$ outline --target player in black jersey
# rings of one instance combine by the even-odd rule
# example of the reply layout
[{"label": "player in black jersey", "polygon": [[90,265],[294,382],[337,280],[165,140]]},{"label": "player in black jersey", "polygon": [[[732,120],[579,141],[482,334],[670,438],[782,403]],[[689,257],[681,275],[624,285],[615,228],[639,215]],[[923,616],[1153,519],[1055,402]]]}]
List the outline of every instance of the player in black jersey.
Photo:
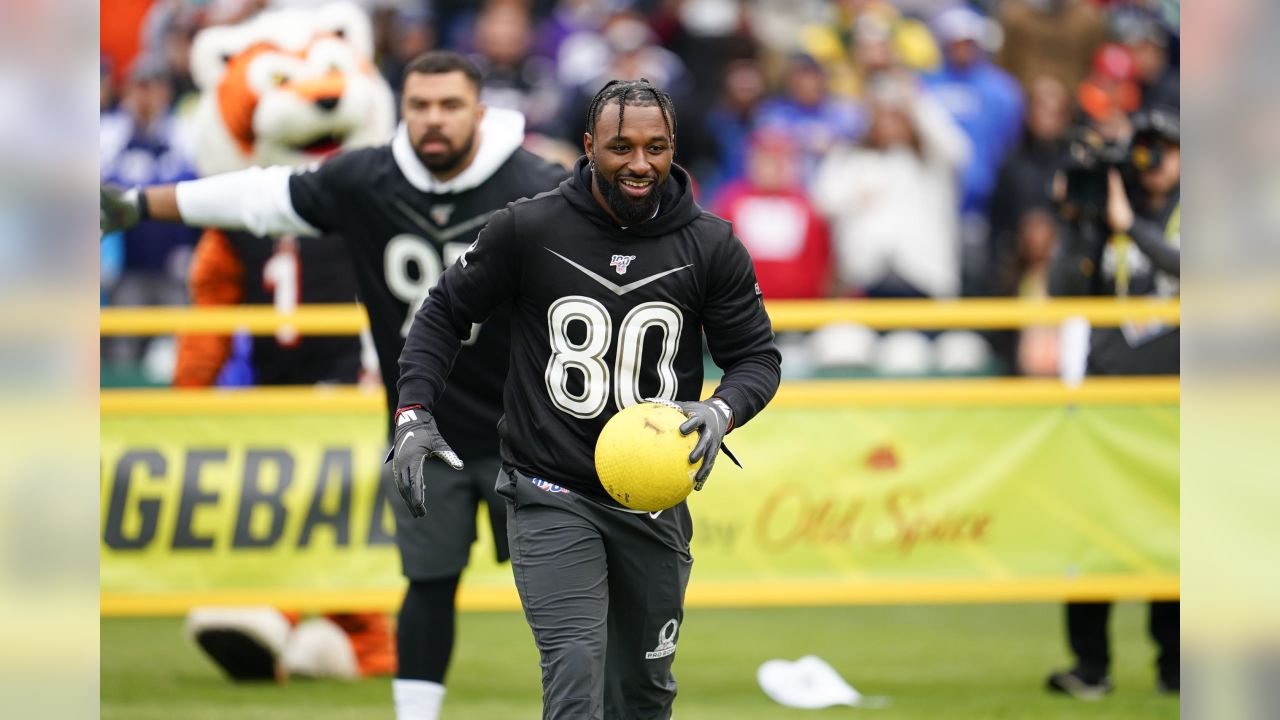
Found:
[{"label": "player in black jersey", "polygon": [[[442,272],[469,247],[492,213],[512,201],[556,187],[566,172],[522,149],[524,116],[479,104],[480,74],[473,64],[455,53],[436,50],[411,62],[404,75],[401,123],[390,145],[340,154],[310,172],[296,172],[290,168],[254,168],[170,186],[135,189],[123,194],[103,188],[103,230],[143,218],[175,220],[193,225],[250,230],[255,233],[313,235],[334,231],[346,239],[362,299],[367,306],[390,409],[397,408],[398,358],[414,315]],[[497,306],[482,327],[470,325],[462,357],[450,377],[450,390],[435,403],[449,418],[440,424],[464,452],[479,459],[465,476],[442,471],[427,484],[431,518],[414,521],[402,503],[394,503],[404,573],[411,581],[398,622],[399,667],[394,687],[400,720],[435,719],[444,692],[443,681],[453,641],[454,596],[474,538],[477,502],[488,501],[501,560],[506,556],[505,510],[492,485],[498,472],[496,427],[501,413],[501,385],[506,375],[510,345],[508,308]]]},{"label": "player in black jersey", "polygon": [[[593,100],[583,141],[586,155],[556,190],[514,203],[494,215],[473,246],[443,276],[415,319],[402,356],[393,473],[406,500],[422,511],[425,459],[435,456],[457,469],[463,465],[449,444],[446,375],[470,326],[510,299],[513,345],[501,428],[503,470],[498,489],[507,499],[508,530],[517,589],[541,654],[544,718],[669,718],[676,685],[671,673],[690,567],[691,522],[686,503],[659,513],[636,513],[617,506],[604,491],[594,470],[593,449],[603,425],[620,409],[654,396],[676,402],[690,418],[681,430],[700,434],[692,459],[704,458],[696,483],[706,479],[725,433],[755,416],[774,395],[780,378],[780,359],[747,252],[726,221],[705,212],[693,202],[690,177],[673,162],[676,122],[668,97],[643,80],[607,84]],[[699,401],[703,380],[702,335],[724,376],[710,399]]]}]

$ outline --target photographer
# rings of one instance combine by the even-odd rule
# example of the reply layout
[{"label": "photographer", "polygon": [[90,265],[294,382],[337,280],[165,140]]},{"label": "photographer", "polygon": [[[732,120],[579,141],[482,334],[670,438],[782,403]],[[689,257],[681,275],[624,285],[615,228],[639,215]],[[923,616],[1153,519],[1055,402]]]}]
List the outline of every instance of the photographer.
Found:
[{"label": "photographer", "polygon": [[[1094,295],[1124,297],[1177,295],[1180,270],[1180,142],[1178,114],[1173,110],[1157,108],[1135,114],[1130,143],[1109,143],[1086,132],[1074,139],[1063,177],[1065,194],[1059,210],[1065,222],[1050,275],[1050,292],[1054,295]],[[1119,328],[1093,329],[1087,370],[1091,375],[1178,374],[1178,330],[1164,325],[1127,323]]]},{"label": "photographer", "polygon": [[[1130,144],[1092,142],[1079,136],[1073,143],[1064,176],[1065,192],[1060,211],[1065,221],[1058,250],[1050,271],[1050,290],[1053,295],[1177,296],[1180,265],[1179,231],[1180,149],[1179,122],[1176,110],[1154,109],[1140,112],[1133,119],[1133,132]],[[1118,328],[1092,329],[1086,372],[1091,375],[1150,375],[1179,373],[1179,329],[1155,322],[1127,323]],[[1071,670],[1050,674],[1047,689],[1081,698],[1096,698],[1110,692],[1108,625],[1111,603],[1068,603],[1065,624],[1075,665]],[[1151,602],[1149,628],[1157,649],[1158,690],[1163,693],[1179,692],[1179,605],[1177,601]]]}]

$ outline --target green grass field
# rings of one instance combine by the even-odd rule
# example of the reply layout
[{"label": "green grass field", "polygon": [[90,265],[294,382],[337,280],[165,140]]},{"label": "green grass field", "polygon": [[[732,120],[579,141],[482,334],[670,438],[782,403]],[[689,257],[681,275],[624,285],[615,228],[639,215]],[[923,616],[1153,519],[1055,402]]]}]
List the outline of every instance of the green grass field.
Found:
[{"label": "green grass field", "polygon": [[[1179,717],[1179,700],[1154,693],[1153,649],[1145,634],[1146,606],[1129,602],[1118,607],[1112,625],[1115,694],[1093,704],[1047,694],[1041,687],[1046,672],[1066,664],[1059,605],[1022,605],[688,610],[681,632],[676,672],[681,688],[674,715],[681,720],[776,720],[868,717],[881,720],[996,719],[1012,718],[1114,720]],[[101,622],[101,717],[105,720],[224,720],[346,720],[393,717],[388,679],[238,686],[228,683],[197,649],[182,638],[178,618],[108,619]],[[540,717],[538,667],[530,633],[519,613],[463,613],[444,715],[447,720],[508,720]],[[791,710],[772,703],[756,686],[755,669],[768,658],[795,658],[807,654],[821,655],[864,694],[890,696],[892,705],[883,710],[836,708],[820,711]]]}]

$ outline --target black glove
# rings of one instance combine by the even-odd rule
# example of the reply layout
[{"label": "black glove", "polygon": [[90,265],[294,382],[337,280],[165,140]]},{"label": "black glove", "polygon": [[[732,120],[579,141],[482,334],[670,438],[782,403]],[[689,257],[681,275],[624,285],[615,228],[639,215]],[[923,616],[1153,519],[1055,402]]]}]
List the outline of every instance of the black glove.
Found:
[{"label": "black glove", "polygon": [[443,439],[432,416],[419,405],[399,409],[396,414],[396,427],[393,447],[390,454],[393,475],[397,489],[413,517],[422,517],[426,514],[424,472],[426,461],[432,457],[438,457],[454,470],[461,470],[465,465]]},{"label": "black glove", "polygon": [[733,414],[731,408],[724,401],[717,397],[713,397],[704,402],[684,401],[674,403],[689,419],[680,426],[681,433],[687,435],[697,430],[699,434],[699,439],[689,457],[690,463],[696,463],[701,458],[702,464],[694,478],[694,490],[700,490],[710,473],[725,436],[733,428]]},{"label": "black glove", "polygon": [[103,235],[110,233],[129,229],[147,217],[145,193],[137,187],[126,190],[106,184],[100,186],[100,230]]}]

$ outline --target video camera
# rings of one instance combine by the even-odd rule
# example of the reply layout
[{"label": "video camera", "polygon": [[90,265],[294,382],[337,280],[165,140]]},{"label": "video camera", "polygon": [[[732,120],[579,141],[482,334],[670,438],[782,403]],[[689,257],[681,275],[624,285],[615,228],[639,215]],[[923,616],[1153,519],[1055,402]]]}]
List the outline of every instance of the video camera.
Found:
[{"label": "video camera", "polygon": [[1114,168],[1123,168],[1129,157],[1129,142],[1122,140],[1109,140],[1095,129],[1086,125],[1074,129],[1069,138],[1063,172],[1066,178],[1066,192],[1063,202],[1064,206],[1075,209],[1081,218],[1089,220],[1099,217],[1105,208],[1108,191],[1108,171]]},{"label": "video camera", "polygon": [[1063,205],[1072,209],[1080,219],[1089,220],[1101,217],[1106,207],[1108,187],[1107,175],[1110,169],[1119,169],[1128,182],[1135,173],[1146,171],[1159,166],[1163,159],[1164,143],[1180,143],[1179,117],[1176,111],[1157,108],[1139,112],[1133,118],[1133,133],[1129,139],[1121,140],[1107,139],[1095,129],[1087,125],[1076,128],[1069,138],[1066,158],[1062,169],[1066,178],[1066,190]]}]

